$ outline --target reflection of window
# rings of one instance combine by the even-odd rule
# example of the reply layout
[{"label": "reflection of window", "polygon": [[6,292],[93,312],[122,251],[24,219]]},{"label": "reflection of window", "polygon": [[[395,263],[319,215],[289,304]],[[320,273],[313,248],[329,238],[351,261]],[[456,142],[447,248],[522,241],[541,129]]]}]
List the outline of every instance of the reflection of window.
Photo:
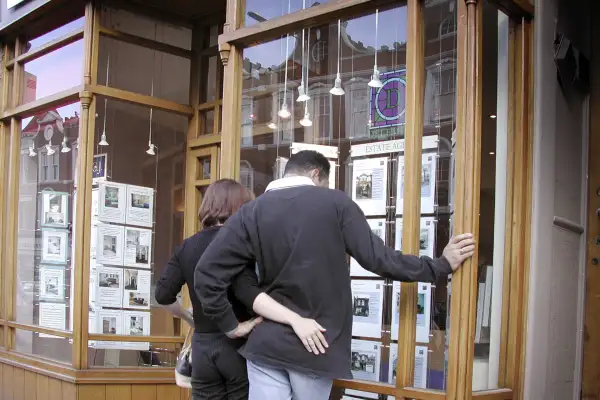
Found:
[{"label": "reflection of window", "polygon": [[244,147],[252,146],[253,142],[252,134],[253,135],[252,129],[253,127],[254,117],[253,102],[252,97],[244,96],[242,99],[242,123],[241,142],[241,146]]},{"label": "reflection of window", "polygon": [[439,37],[441,38],[452,35],[456,32],[455,14],[453,13],[449,15],[440,23],[439,30]]},{"label": "reflection of window", "polygon": [[252,192],[254,192],[254,172],[250,163],[245,160],[241,160],[240,164],[240,181],[243,186]]},{"label": "reflection of window", "polygon": [[369,95],[370,91],[366,81],[358,78],[346,85],[347,93],[345,97],[346,123],[346,138],[351,138],[355,139],[369,136],[368,135],[369,107]]},{"label": "reflection of window", "polygon": [[313,130],[315,139],[331,139],[332,131],[331,96],[328,92],[327,94],[314,95],[312,99],[313,117]]},{"label": "reflection of window", "polygon": [[39,154],[40,182],[50,182],[59,180],[59,160],[60,150],[56,146],[52,146],[55,151],[53,155],[48,155],[46,149],[40,150]]},{"label": "reflection of window", "polygon": [[445,69],[440,72],[436,75],[434,75],[436,90],[436,94],[439,95],[451,94],[455,92],[456,76],[456,70],[453,68],[449,69]]}]

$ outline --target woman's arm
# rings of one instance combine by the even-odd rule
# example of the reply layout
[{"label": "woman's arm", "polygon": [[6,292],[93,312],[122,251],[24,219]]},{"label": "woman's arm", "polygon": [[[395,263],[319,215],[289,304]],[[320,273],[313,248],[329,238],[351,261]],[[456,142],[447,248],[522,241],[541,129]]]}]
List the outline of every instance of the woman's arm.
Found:
[{"label": "woman's arm", "polygon": [[178,256],[181,250],[181,247],[173,255],[171,259],[166,266],[161,276],[156,285],[155,296],[157,302],[164,307],[173,315],[186,321],[190,326],[194,326],[193,316],[191,312],[183,308],[178,296],[182,288],[186,282],[180,265]]}]

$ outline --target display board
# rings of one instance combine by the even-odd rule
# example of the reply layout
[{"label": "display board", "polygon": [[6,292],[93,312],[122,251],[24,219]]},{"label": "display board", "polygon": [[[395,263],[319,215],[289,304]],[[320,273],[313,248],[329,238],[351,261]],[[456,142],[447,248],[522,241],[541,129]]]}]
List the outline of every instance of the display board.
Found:
[{"label": "display board", "polygon": [[[89,280],[90,284],[89,296],[90,302],[90,333],[146,336],[150,334],[151,273],[153,256],[153,231],[154,221],[154,189],[105,181],[100,181],[92,196],[92,243]],[[92,344],[96,349],[121,349],[147,351],[151,345],[147,342],[120,342],[98,341]]]}]

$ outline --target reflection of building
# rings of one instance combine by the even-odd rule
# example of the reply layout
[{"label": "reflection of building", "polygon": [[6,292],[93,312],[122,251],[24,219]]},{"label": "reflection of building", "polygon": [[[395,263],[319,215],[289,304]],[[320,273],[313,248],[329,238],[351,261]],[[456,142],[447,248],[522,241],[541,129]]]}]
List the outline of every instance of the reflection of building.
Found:
[{"label": "reflection of building", "polygon": [[[284,53],[286,38],[280,40],[281,62],[277,65],[262,65],[260,56],[249,50],[244,62],[244,89],[242,101],[242,179],[246,182],[252,181],[254,190],[260,195],[273,175],[277,165],[265,161],[289,156],[291,142],[339,145],[339,153],[345,158],[350,145],[374,139],[399,138],[404,137],[405,71],[406,44],[403,40],[404,34],[381,38],[377,61],[384,85],[380,91],[367,86],[372,74],[375,48],[363,44],[373,39],[364,35],[365,23],[361,22],[362,30],[354,30],[351,24],[342,22],[341,43],[341,66],[343,86],[346,93],[340,100],[328,93],[336,74],[337,36],[337,25],[314,28],[307,34],[305,43],[308,60],[308,92],[311,98],[307,103],[313,126],[301,126],[298,121],[305,111],[304,103],[296,102],[304,66],[302,55],[302,37],[299,33],[289,38],[289,58]],[[429,3],[425,9],[428,24],[425,34],[425,119],[424,134],[436,134],[450,142],[455,121],[456,29],[456,7],[449,7],[447,1]],[[277,117],[277,112],[283,101],[286,66],[288,83],[285,98],[292,115],[287,121]],[[447,172],[437,186],[442,204],[447,204]],[[449,152],[440,159],[440,168],[448,170]],[[339,181],[344,182],[351,171],[340,167]],[[391,9],[388,13],[395,17],[402,13],[402,9]],[[381,115],[386,120],[378,121]]]}]

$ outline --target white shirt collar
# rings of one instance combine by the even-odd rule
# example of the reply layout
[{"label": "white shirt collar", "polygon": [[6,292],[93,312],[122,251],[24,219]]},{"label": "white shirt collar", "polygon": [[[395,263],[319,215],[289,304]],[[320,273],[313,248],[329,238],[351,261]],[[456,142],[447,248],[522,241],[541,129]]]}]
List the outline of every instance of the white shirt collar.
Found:
[{"label": "white shirt collar", "polygon": [[266,192],[273,190],[276,190],[288,188],[300,186],[315,186],[314,182],[309,178],[305,176],[290,176],[286,177],[270,182],[265,191]]}]

